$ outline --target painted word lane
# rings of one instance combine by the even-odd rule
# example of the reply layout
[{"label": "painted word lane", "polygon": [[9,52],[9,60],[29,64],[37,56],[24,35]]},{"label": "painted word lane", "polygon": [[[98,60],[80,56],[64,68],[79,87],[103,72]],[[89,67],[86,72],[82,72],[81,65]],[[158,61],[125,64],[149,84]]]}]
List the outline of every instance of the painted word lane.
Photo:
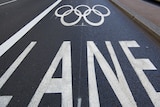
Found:
[{"label": "painted word lane", "polygon": [[[105,41],[106,48],[111,58],[115,68],[116,74],[114,72],[112,68],[108,62],[98,48],[94,42],[95,41],[87,41],[87,58],[88,78],[88,82],[89,102],[89,106],[92,107],[100,107],[100,102],[97,83],[96,76],[95,65],[96,67],[94,60],[97,60],[97,62],[101,69],[102,70],[97,72],[103,72],[104,76],[108,81],[111,87],[119,101],[123,107],[136,107],[137,105],[132,92],[130,88],[124,75],[124,72],[121,67],[120,63],[117,57],[115,50],[112,45],[113,44],[109,41]],[[73,105],[73,101],[72,80],[73,82],[72,76],[72,72],[74,72],[72,69],[72,60],[71,41],[64,41],[60,47],[50,66],[47,71],[37,89],[30,102],[28,106],[31,107],[37,107],[41,101],[44,94],[48,93],[52,94],[53,93],[61,93],[62,97],[61,102],[63,107],[72,107]],[[156,91],[154,87],[145,74],[143,70],[157,70],[153,63],[148,59],[146,58],[135,58],[129,48],[136,48],[140,47],[138,43],[137,42],[133,40],[134,41],[119,41],[119,44],[124,52],[135,72],[137,76],[148,95],[148,96],[154,105],[156,107],[160,106],[160,96],[159,92]],[[16,69],[33,48],[36,44],[36,42],[31,42],[30,44],[14,62],[2,76],[0,79],[0,87],[2,88],[3,86],[10,77],[13,74]],[[0,102],[1,106],[6,106],[14,96],[10,95],[8,96],[0,96]],[[62,78],[54,78],[52,77],[54,74],[61,60],[62,60]]]},{"label": "painted word lane", "polygon": [[[104,3],[95,3],[92,6],[80,3],[82,5],[62,3],[62,0],[57,0],[50,6],[32,20],[0,45],[0,107],[14,106],[25,107],[51,107],[107,107],[105,106],[114,107],[143,107],[141,106],[150,107],[160,107],[160,95],[159,91],[160,87],[159,72],[160,68],[158,59],[160,51],[158,46],[153,44],[150,39],[146,39],[144,31],[138,29],[136,25],[131,22],[126,16],[121,16],[117,13],[117,9],[110,6],[108,1]],[[136,33],[134,33],[132,28],[129,29],[128,23],[131,23],[131,26],[136,26]],[[117,23],[122,22],[121,26],[117,25]],[[111,20],[112,18],[116,18],[116,20]],[[124,22],[123,18],[127,18]]]}]

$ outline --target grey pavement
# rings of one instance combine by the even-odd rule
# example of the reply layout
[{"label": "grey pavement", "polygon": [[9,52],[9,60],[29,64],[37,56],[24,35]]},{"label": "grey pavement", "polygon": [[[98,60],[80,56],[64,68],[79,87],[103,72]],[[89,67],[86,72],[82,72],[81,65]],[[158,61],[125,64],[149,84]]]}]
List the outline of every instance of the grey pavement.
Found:
[{"label": "grey pavement", "polygon": [[[151,3],[146,0],[109,0],[111,1],[120,8],[128,14],[131,18],[142,26],[155,36],[159,41],[160,39],[160,13],[159,9],[160,11],[160,6],[156,5]],[[158,5],[158,2],[157,3]]]}]

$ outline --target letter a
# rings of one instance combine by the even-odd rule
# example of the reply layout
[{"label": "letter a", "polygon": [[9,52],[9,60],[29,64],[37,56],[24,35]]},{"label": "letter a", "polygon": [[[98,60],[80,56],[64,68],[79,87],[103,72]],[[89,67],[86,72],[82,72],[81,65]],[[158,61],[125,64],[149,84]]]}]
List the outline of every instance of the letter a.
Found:
[{"label": "letter a", "polygon": [[[51,64],[51,65],[45,75],[43,79],[35,93],[28,107],[38,107],[39,104],[42,98],[45,93],[62,93],[62,102],[61,107],[73,107],[72,94],[72,80],[71,63],[71,46],[70,42],[63,42],[63,43],[57,54]],[[52,78],[53,75],[56,70],[57,67],[61,60],[62,58],[62,78]]]}]

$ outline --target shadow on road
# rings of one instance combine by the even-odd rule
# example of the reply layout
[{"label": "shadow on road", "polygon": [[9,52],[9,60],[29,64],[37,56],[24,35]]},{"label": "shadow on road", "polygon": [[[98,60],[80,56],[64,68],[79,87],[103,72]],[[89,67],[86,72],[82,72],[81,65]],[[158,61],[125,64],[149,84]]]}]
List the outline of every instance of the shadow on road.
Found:
[{"label": "shadow on road", "polygon": [[155,0],[142,0],[150,3],[151,3],[155,5],[160,6],[160,2],[159,2]]}]

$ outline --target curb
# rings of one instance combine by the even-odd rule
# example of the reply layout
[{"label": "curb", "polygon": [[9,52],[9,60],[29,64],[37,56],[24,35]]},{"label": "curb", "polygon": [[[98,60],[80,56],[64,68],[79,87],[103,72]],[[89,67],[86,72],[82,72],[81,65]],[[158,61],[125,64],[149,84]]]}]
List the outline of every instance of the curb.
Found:
[{"label": "curb", "polygon": [[159,27],[143,17],[138,14],[126,6],[122,4],[122,3],[117,0],[110,0],[111,2],[117,6],[126,13],[139,24],[143,27],[157,39],[160,41],[160,27]]}]

